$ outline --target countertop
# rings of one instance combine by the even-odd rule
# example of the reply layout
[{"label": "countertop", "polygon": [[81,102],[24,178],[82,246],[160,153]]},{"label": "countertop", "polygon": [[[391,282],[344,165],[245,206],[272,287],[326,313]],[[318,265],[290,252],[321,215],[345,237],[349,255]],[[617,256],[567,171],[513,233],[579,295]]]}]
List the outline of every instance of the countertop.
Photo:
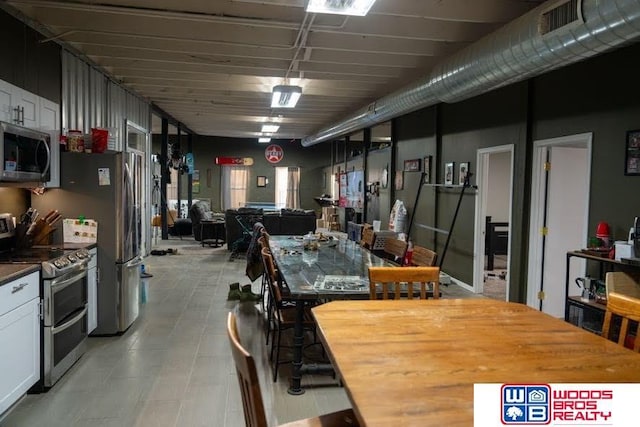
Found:
[{"label": "countertop", "polygon": [[[0,286],[1,286],[23,276],[35,271],[39,271],[41,267],[40,263],[16,263],[14,264],[0,264]],[[65,250],[84,249],[90,250],[97,247],[97,243],[63,243],[63,244],[35,246],[33,247],[40,247],[61,248]]]},{"label": "countertop", "polygon": [[12,281],[35,271],[39,271],[41,269],[41,265],[39,263],[35,264],[30,264],[27,263],[23,264],[0,264],[0,287]]}]

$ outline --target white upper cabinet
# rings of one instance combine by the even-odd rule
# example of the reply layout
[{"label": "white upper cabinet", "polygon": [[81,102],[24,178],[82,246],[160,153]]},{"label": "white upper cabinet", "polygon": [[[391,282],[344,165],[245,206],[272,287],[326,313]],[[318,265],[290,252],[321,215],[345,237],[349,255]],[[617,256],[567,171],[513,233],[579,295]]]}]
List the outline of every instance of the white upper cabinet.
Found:
[{"label": "white upper cabinet", "polygon": [[59,142],[60,138],[60,109],[59,105],[45,98],[39,98],[39,112],[40,124],[37,129],[48,132],[51,136],[51,147],[50,180],[44,185],[49,188],[60,186],[60,146]]},{"label": "white upper cabinet", "polygon": [[40,105],[40,97],[32,93],[6,82],[0,81],[0,120],[30,128],[37,128],[39,123]]}]

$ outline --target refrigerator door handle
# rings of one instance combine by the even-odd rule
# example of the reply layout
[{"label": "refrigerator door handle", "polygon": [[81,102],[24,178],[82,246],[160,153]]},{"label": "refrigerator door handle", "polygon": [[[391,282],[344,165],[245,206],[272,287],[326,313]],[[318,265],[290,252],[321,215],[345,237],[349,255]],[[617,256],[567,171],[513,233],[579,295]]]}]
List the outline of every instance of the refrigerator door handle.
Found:
[{"label": "refrigerator door handle", "polygon": [[143,258],[139,256],[136,257],[123,265],[125,266],[124,267],[128,268],[137,266],[142,264],[143,262]]}]

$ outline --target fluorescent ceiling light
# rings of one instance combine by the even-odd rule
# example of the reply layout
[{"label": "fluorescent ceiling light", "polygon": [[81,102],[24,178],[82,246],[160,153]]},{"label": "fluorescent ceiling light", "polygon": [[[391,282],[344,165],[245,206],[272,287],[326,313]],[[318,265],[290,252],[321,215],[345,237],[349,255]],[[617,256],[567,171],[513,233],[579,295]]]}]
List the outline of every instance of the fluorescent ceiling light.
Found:
[{"label": "fluorescent ceiling light", "polygon": [[268,143],[272,140],[271,139],[270,137],[261,137],[259,138],[258,139],[258,143]]},{"label": "fluorescent ceiling light", "polygon": [[261,129],[261,132],[264,133],[273,133],[277,132],[280,126],[275,124],[264,124]]},{"label": "fluorescent ceiling light", "polygon": [[283,85],[278,85],[273,88],[272,97],[271,108],[294,108],[298,101],[301,95],[302,91],[301,87],[297,86]]},{"label": "fluorescent ceiling light", "polygon": [[309,0],[306,10],[307,12],[345,15],[360,16],[366,16],[375,1],[376,0]]}]

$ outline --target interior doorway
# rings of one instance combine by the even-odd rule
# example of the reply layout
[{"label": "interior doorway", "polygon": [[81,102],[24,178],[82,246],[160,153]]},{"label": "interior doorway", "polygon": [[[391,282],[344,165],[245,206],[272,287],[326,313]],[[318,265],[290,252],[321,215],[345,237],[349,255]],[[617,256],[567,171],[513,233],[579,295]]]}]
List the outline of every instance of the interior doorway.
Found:
[{"label": "interior doorway", "polygon": [[477,150],[477,173],[476,182],[478,186],[478,196],[476,200],[475,236],[474,279],[474,292],[496,299],[508,300],[509,288],[509,274],[511,238],[512,193],[513,183],[513,167],[514,145],[510,144]]},{"label": "interior doorway", "polygon": [[[588,235],[588,218],[592,137],[591,132],[557,138],[535,141],[533,149],[533,159],[528,280],[527,295],[527,304],[556,317],[564,317],[566,295],[565,291],[566,253],[585,246]],[[583,259],[571,264],[570,281],[583,274],[586,267]],[[570,287],[570,296],[580,291]]]}]

